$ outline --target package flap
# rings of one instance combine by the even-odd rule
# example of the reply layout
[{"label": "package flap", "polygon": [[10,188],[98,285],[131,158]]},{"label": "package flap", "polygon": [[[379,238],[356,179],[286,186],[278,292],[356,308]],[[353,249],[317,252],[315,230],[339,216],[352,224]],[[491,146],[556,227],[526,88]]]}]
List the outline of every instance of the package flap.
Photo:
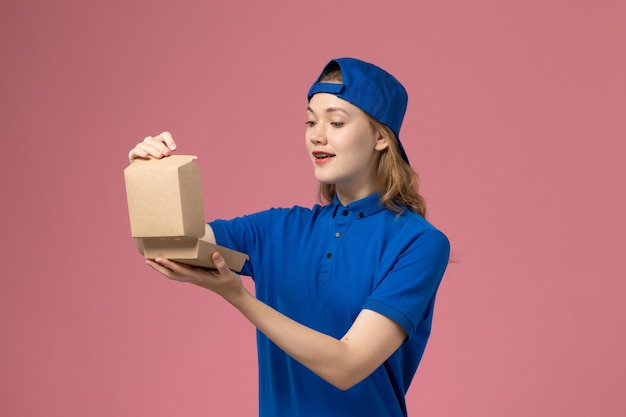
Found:
[{"label": "package flap", "polygon": [[230,269],[237,272],[241,271],[245,262],[249,257],[245,254],[196,238],[144,238],[142,239],[135,239],[139,251],[148,259],[154,259],[158,257],[164,257],[173,261],[199,267],[210,268],[216,268],[210,256],[217,251],[222,255]]},{"label": "package flap", "polygon": [[136,238],[147,237],[177,237],[184,236],[201,238],[205,232],[203,202],[199,168],[193,161],[197,157],[186,155],[176,155],[160,159],[136,160],[127,167],[124,172],[132,236]]}]

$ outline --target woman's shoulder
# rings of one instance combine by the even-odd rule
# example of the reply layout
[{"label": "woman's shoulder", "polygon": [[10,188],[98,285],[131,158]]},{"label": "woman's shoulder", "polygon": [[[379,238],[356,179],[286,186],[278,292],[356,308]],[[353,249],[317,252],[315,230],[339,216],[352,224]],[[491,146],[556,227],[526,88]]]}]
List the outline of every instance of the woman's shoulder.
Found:
[{"label": "woman's shoulder", "polygon": [[406,209],[400,214],[394,214],[397,223],[399,222],[398,226],[404,231],[412,234],[416,237],[420,237],[423,239],[432,239],[433,241],[437,241],[444,245],[449,245],[448,239],[445,233],[423,216],[415,212]]}]

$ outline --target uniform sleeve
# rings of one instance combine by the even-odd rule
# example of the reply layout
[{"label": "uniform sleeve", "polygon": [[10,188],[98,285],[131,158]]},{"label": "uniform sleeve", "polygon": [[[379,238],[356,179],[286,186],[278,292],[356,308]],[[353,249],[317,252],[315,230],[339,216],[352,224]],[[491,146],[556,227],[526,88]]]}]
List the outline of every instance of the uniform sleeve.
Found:
[{"label": "uniform sleeve", "polygon": [[223,220],[219,219],[208,223],[212,228],[218,245],[222,246],[245,253],[249,255],[249,260],[245,263],[241,273],[254,278],[255,263],[259,262],[263,257],[263,242],[268,242],[268,235],[271,231],[271,225],[275,223],[284,210],[278,209],[271,209],[269,210],[260,212],[235,218],[230,220]]},{"label": "uniform sleeve", "polygon": [[253,261],[259,258],[260,244],[263,240],[264,231],[262,226],[265,222],[266,212],[256,213],[256,214],[239,217],[229,220],[218,219],[208,223],[213,230],[217,244],[249,255],[249,259],[244,264],[241,274],[249,276],[254,276]]},{"label": "uniform sleeve", "polygon": [[450,248],[449,242],[445,235],[436,229],[430,229],[420,234],[401,252],[392,268],[366,301],[364,308],[378,312],[390,318],[399,324],[406,332],[409,339],[414,335],[423,320],[428,320],[431,316],[436,293],[448,263]]}]

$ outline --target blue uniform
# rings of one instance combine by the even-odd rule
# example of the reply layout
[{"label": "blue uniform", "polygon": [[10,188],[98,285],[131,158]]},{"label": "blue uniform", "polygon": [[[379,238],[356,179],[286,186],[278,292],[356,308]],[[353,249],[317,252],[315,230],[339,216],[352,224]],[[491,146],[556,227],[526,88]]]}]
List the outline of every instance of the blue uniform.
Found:
[{"label": "blue uniform", "polygon": [[291,358],[259,332],[257,336],[259,371],[259,413],[261,417],[297,417],[406,416],[405,395],[423,353],[430,332],[436,292],[448,262],[449,243],[446,237],[419,215],[406,210],[400,216],[379,204],[379,195],[375,194],[343,207],[336,197],[332,204],[310,208],[297,207],[270,210],[230,220],[217,220],[211,223],[218,244],[249,254],[250,258],[241,273],[254,278],[257,298],[289,317],[304,325],[339,339],[346,333],[361,310],[370,309],[391,318],[407,332],[407,339],[391,357],[368,377],[349,390],[340,391]]}]

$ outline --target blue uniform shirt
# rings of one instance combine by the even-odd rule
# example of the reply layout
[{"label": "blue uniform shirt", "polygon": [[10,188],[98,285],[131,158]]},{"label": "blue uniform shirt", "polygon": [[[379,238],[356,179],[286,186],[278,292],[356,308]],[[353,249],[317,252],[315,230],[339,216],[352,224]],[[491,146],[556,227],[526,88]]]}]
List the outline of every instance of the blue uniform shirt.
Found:
[{"label": "blue uniform shirt", "polygon": [[406,209],[400,216],[379,204],[379,195],[375,194],[343,207],[336,197],[333,204],[308,208],[273,209],[227,221],[219,220],[210,223],[218,244],[250,254],[250,258],[241,273],[254,278],[257,298],[299,323],[339,339],[346,333],[361,310],[370,309],[391,318],[407,332],[407,339],[388,360],[363,381],[346,391],[337,389],[288,356],[261,333],[257,333],[259,372],[259,413],[261,417],[297,417],[406,416],[405,395],[422,355],[430,333],[435,295],[448,262],[449,243],[446,237],[419,215]]}]

